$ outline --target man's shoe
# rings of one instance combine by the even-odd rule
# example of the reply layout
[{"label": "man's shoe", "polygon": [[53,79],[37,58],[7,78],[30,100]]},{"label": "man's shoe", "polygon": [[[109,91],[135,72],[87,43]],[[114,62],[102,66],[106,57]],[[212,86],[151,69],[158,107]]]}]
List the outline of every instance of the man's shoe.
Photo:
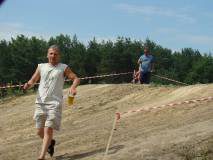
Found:
[{"label": "man's shoe", "polygon": [[53,138],[51,141],[51,144],[49,146],[47,151],[50,155],[52,157],[54,153],[54,149],[55,143],[56,142]]}]

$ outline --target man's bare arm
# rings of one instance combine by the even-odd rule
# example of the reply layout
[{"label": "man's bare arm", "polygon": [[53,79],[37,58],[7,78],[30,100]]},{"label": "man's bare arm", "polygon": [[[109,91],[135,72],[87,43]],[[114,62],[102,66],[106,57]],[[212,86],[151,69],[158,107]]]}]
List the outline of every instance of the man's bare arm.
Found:
[{"label": "man's bare arm", "polygon": [[142,62],[139,58],[138,60],[138,64],[141,64]]},{"label": "man's bare arm", "polygon": [[77,75],[73,73],[69,67],[68,66],[65,70],[65,76],[69,79],[73,81],[73,83],[70,88],[70,92],[74,95],[77,93],[76,89],[79,84],[80,84],[80,79],[76,76]]},{"label": "man's bare arm", "polygon": [[151,63],[151,72],[154,72],[155,69],[154,68],[155,64],[154,66],[154,63]]},{"label": "man's bare arm", "polygon": [[31,78],[26,84],[25,82],[23,89],[25,90],[31,88],[40,78],[40,73],[38,69],[38,66],[35,72]]}]

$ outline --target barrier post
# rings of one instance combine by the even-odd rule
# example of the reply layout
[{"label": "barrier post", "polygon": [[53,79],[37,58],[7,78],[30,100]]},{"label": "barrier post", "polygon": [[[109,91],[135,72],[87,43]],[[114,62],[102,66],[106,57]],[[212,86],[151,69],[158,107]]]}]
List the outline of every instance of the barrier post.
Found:
[{"label": "barrier post", "polygon": [[110,145],[114,131],[116,130],[116,124],[117,122],[120,118],[120,113],[116,113],[115,116],[113,123],[112,128],[109,139],[107,145],[105,153],[103,159],[104,160],[106,159]]}]

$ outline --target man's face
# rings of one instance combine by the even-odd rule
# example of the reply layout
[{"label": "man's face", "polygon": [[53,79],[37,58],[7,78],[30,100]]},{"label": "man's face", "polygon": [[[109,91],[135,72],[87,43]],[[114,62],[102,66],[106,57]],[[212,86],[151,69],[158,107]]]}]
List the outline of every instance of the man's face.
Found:
[{"label": "man's face", "polygon": [[59,63],[60,59],[60,54],[58,50],[50,48],[49,50],[48,48],[47,59],[48,57],[48,62],[52,64],[53,65],[57,65]]},{"label": "man's face", "polygon": [[149,51],[146,47],[144,50],[145,55],[146,54],[150,53],[149,52]]}]

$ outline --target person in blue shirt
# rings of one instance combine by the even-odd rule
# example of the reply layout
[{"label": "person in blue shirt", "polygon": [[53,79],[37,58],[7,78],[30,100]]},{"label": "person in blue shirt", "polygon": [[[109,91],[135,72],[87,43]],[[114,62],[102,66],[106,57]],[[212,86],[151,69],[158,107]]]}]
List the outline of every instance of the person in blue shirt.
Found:
[{"label": "person in blue shirt", "polygon": [[151,55],[148,47],[145,47],[144,50],[144,54],[140,56],[140,59],[139,57],[138,61],[140,72],[140,83],[149,84],[150,82],[151,72],[155,71],[154,70],[154,57]]}]

